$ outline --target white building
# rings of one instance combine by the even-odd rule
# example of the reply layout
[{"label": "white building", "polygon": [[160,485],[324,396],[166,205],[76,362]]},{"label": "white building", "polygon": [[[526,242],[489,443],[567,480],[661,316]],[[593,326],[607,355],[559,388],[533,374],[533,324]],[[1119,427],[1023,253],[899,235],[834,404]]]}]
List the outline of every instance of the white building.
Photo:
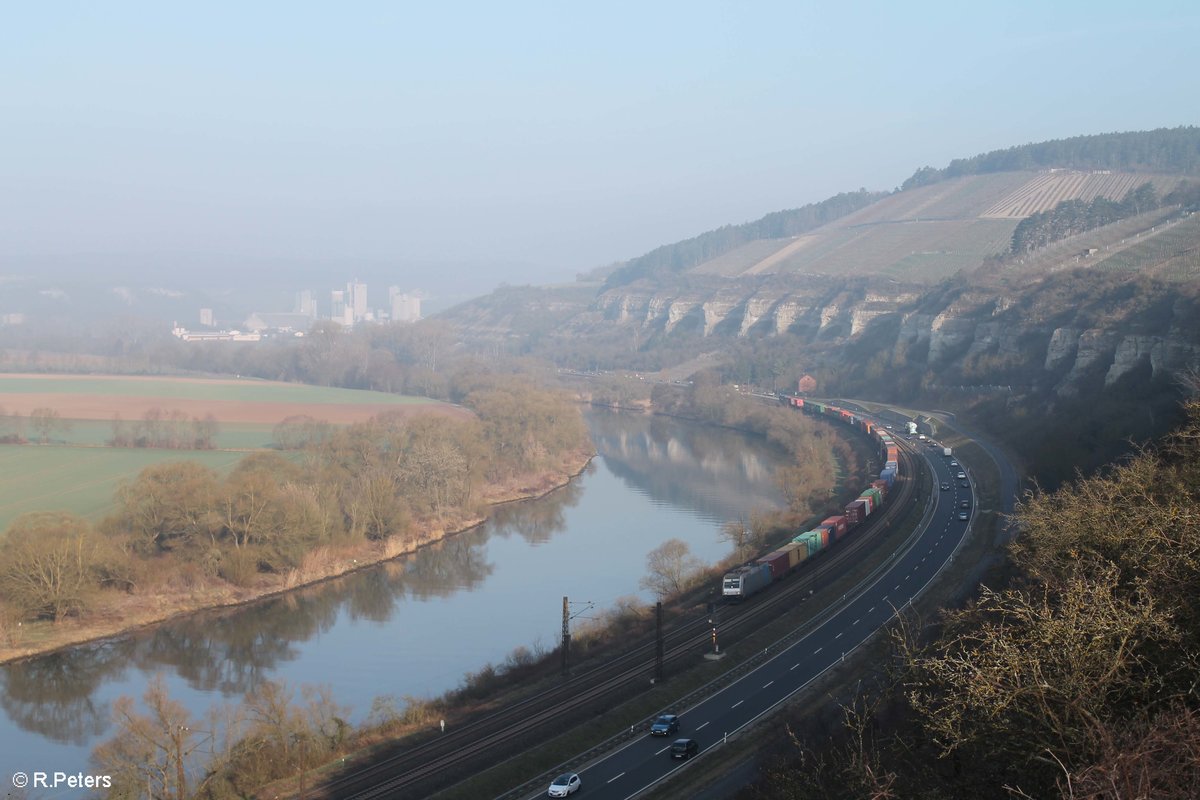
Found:
[{"label": "white building", "polygon": [[314,319],[317,315],[316,301],[312,290],[302,290],[297,292],[294,307],[294,312],[298,314],[304,314]]},{"label": "white building", "polygon": [[389,290],[390,313],[392,321],[405,322],[414,322],[419,321],[421,317],[419,296],[403,293],[397,286],[391,286]]},{"label": "white building", "polygon": [[368,316],[367,291],[367,286],[356,279],[347,284],[345,299],[351,313],[350,318],[351,323],[365,320]]}]

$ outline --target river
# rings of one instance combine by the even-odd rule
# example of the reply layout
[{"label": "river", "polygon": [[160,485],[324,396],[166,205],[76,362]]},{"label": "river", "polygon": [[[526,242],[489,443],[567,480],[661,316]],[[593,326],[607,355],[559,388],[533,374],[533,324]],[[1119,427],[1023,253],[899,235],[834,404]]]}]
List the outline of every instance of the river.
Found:
[{"label": "river", "polygon": [[[560,635],[563,596],[570,598],[572,612],[611,608],[624,595],[652,600],[639,586],[648,552],[669,538],[681,538],[706,564],[723,558],[730,548],[718,538],[721,525],[752,510],[779,507],[783,501],[771,480],[780,453],[754,437],[661,417],[588,410],[586,418],[599,455],[581,477],[545,497],[502,507],[483,525],[409,556],[307,589],[240,608],[200,614],[154,628],[0,668],[0,781],[16,771],[89,772],[90,751],[110,734],[113,702],[123,695],[140,697],[151,677],[161,675],[173,697],[199,718],[218,703],[235,702],[265,678],[296,686],[325,685],[356,723],[365,719],[376,696],[432,698],[459,685],[466,674],[503,661],[517,647],[553,649]],[[64,790],[30,792],[31,797],[82,797],[84,793]]]}]

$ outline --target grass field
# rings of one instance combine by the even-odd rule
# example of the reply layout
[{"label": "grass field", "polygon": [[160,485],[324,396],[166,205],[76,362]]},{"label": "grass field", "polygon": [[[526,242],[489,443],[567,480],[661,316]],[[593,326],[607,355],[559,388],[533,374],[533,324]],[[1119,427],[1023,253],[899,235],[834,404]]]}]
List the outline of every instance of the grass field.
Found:
[{"label": "grass field", "polygon": [[244,453],[223,451],[187,451],[144,449],[119,449],[96,447],[0,445],[0,474],[7,476],[0,484],[0,530],[4,530],[17,515],[32,511],[70,511],[97,521],[112,510],[115,492],[120,483],[134,478],[145,467],[161,462],[187,460],[197,462],[220,471],[229,470]]},{"label": "grass field", "polygon": [[[68,510],[94,519],[104,516],[112,507],[115,490],[121,482],[133,478],[148,465],[168,461],[195,461],[218,470],[227,470],[242,457],[243,451],[271,446],[274,426],[289,416],[306,415],[338,426],[361,421],[382,412],[468,414],[465,410],[427,399],[373,392],[243,379],[171,378],[124,376],[0,374],[0,406],[8,417],[0,420],[0,435],[21,431],[28,439],[36,438],[26,419],[34,408],[47,407],[55,410],[70,427],[50,433],[51,445],[1,445],[0,455],[0,531],[19,513],[41,510]],[[114,415],[131,427],[151,408],[183,412],[190,419],[212,414],[217,420],[218,431],[213,443],[219,450],[117,449],[102,446],[112,438]]]}]

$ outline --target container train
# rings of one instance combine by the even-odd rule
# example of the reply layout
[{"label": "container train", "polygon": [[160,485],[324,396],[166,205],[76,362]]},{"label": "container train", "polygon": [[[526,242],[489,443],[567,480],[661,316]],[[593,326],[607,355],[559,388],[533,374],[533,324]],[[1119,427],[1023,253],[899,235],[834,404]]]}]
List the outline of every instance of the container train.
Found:
[{"label": "container train", "polygon": [[898,445],[887,429],[846,409],[798,397],[784,397],[784,401],[792,407],[809,414],[834,419],[856,428],[871,437],[878,446],[884,466],[877,479],[863,489],[858,498],[845,506],[842,514],[828,517],[813,529],[799,533],[791,542],[725,574],[722,581],[722,594],[729,601],[742,601],[794,572],[800,565],[851,533],[869,517],[880,509],[899,475]]}]

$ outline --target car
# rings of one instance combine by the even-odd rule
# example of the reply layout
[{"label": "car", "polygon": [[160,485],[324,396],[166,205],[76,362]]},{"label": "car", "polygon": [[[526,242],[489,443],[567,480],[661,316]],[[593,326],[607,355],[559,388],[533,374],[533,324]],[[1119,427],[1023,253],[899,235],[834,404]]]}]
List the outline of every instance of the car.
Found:
[{"label": "car", "polygon": [[952,467],[957,467],[960,465],[959,464],[956,460],[952,459],[949,462],[949,466]]},{"label": "car", "polygon": [[581,786],[581,780],[579,775],[574,773],[566,773],[556,778],[551,784],[548,791],[548,797],[566,797],[580,790]]},{"label": "car", "polygon": [[970,509],[970,500],[964,499],[959,504],[960,508],[965,509]]},{"label": "car", "polygon": [[941,490],[945,491],[950,489],[951,487],[949,483],[947,482],[943,482],[940,486]]},{"label": "car", "polygon": [[961,480],[960,482],[960,486],[964,488],[969,488],[970,486],[969,482],[966,480]]},{"label": "car", "polygon": [[670,748],[670,754],[673,759],[688,759],[697,754],[699,749],[698,744],[695,740],[686,738],[681,738],[674,741]]},{"label": "car", "polygon": [[966,478],[965,472],[961,471],[959,471],[956,477],[961,480]]},{"label": "car", "polygon": [[958,515],[958,520],[965,521],[969,520],[969,513],[965,511],[961,511]]},{"label": "car", "polygon": [[666,736],[678,732],[680,724],[678,716],[667,714],[659,716],[652,724],[650,728],[650,734],[657,736]]}]

